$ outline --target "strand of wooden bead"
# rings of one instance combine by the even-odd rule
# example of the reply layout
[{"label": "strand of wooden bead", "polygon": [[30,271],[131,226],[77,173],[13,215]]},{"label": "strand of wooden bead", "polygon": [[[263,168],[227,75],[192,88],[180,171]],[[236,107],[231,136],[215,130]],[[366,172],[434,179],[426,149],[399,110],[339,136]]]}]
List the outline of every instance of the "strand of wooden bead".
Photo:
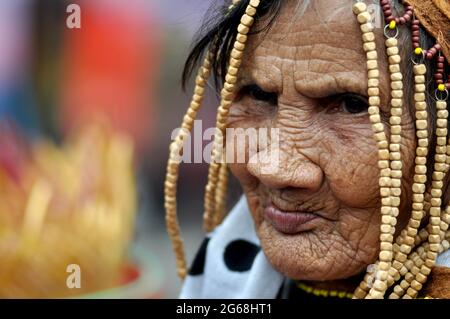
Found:
[{"label": "strand of wooden bead", "polygon": [[[357,18],[362,32],[363,48],[366,53],[367,58],[368,78],[369,113],[371,122],[378,148],[378,164],[380,171],[379,183],[380,187],[382,220],[381,227],[380,242],[383,247],[380,252],[381,259],[389,259],[389,254],[392,254],[391,200],[391,181],[389,151],[389,144],[384,131],[384,127],[380,117],[379,72],[375,39],[374,28],[371,15],[367,10],[367,5],[362,2],[356,2],[353,7],[353,11]],[[390,267],[390,263],[383,260],[379,262],[378,267],[377,279],[369,292],[368,298],[382,298],[385,284],[383,281],[387,280],[387,272]],[[366,276],[354,293],[355,298],[361,298],[365,294],[369,287],[367,280],[370,277]]]},{"label": "strand of wooden bead", "polygon": [[[437,142],[435,158],[434,171],[432,177],[433,181],[438,182],[437,187],[433,187],[431,191],[432,198],[430,202],[431,204],[430,213],[430,226],[428,230],[429,234],[428,238],[429,246],[425,262],[430,269],[429,265],[434,266],[439,251],[439,247],[442,240],[440,235],[441,229],[440,225],[442,221],[441,216],[442,194],[443,180],[445,176],[446,164],[447,137],[448,113],[446,109],[447,105],[445,101],[436,101],[437,117],[437,126],[436,130]],[[423,286],[414,279],[403,298],[415,298]]]},{"label": "strand of wooden bead", "polygon": [[426,167],[428,147],[428,125],[427,104],[423,99],[426,89],[425,84],[425,75],[427,71],[425,64],[414,65],[413,69],[415,76],[415,91],[414,98],[415,102],[416,130],[416,135],[418,139],[418,144],[416,149],[415,168],[414,182],[412,187],[413,199],[411,217],[405,230],[403,230],[397,241],[396,246],[394,243],[394,257],[392,267],[389,272],[388,286],[392,285],[398,277],[398,273],[403,267],[408,255],[414,247],[415,239],[421,222],[424,216],[424,209],[423,204],[427,178],[426,173]]},{"label": "strand of wooden bead", "polygon": [[224,217],[226,213],[226,199],[227,195],[228,173],[228,168],[225,162],[221,166],[219,170],[219,177],[218,188],[216,194],[216,209],[215,207],[216,213],[214,223],[214,227],[218,226],[222,222]]},{"label": "strand of wooden bead", "polygon": [[225,79],[224,87],[221,93],[221,102],[218,110],[216,128],[216,132],[213,145],[211,162],[208,174],[208,181],[205,192],[204,228],[208,232],[212,231],[214,227],[214,217],[216,205],[216,192],[219,181],[219,176],[220,164],[218,160],[222,159],[226,121],[235,93],[235,84],[237,81],[237,74],[246,45],[247,41],[247,35],[254,22],[254,17],[261,0],[250,0],[245,13],[242,17],[239,25],[237,29],[237,35],[231,53],[230,63],[228,69]]},{"label": "strand of wooden bead", "polygon": [[170,146],[170,153],[167,168],[165,184],[165,199],[166,221],[167,230],[175,253],[178,276],[183,280],[187,273],[186,263],[182,238],[177,215],[176,191],[180,163],[179,158],[181,154],[185,138],[192,129],[193,123],[201,106],[203,100],[206,83],[210,75],[211,67],[211,54],[207,53],[203,64],[200,68],[196,78],[196,84],[191,102],[183,121],[181,127],[182,128]]},{"label": "strand of wooden bead", "polygon": [[[401,192],[402,165],[401,158],[401,121],[403,101],[403,78],[400,67],[401,59],[399,53],[398,42],[396,38],[388,38],[386,41],[387,53],[389,60],[389,68],[391,80],[391,114],[390,118],[391,132],[388,156],[390,164],[390,188],[385,188],[384,191],[389,191],[391,200],[390,215],[382,215],[382,222],[381,231],[383,236],[383,230],[392,235],[395,231],[396,219],[399,213],[400,198]],[[379,267],[385,263],[387,269],[377,273],[375,282],[368,294],[375,298],[382,298],[388,287],[389,273],[393,257],[392,236],[390,236],[389,241],[385,241],[381,240],[381,247],[379,255]],[[380,185],[383,189],[384,185]],[[389,225],[389,227],[384,226]]]}]

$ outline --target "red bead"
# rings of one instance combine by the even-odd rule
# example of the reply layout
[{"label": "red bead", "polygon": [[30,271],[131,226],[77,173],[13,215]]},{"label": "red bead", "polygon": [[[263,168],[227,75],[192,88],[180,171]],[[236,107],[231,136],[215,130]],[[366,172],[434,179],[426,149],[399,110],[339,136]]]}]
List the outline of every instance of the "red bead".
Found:
[{"label": "red bead", "polygon": [[434,48],[437,50],[441,50],[441,45],[437,43],[437,44],[434,45]]},{"label": "red bead", "polygon": [[392,11],[390,10],[385,10],[384,13],[385,16],[388,17],[392,15]]},{"label": "red bead", "polygon": [[444,67],[444,64],[441,62],[440,61],[437,65],[438,70],[439,69],[442,69],[443,71]]},{"label": "red bead", "polygon": [[430,60],[433,58],[433,54],[429,52],[426,54],[426,58]]},{"label": "red bead", "polygon": [[400,21],[399,18],[399,17],[395,17],[395,20],[398,25]]},{"label": "red bead", "polygon": [[415,48],[419,48],[420,47],[419,43],[413,43],[413,47]]},{"label": "red bead", "polygon": [[441,80],[443,77],[443,75],[438,73],[437,72],[434,76],[435,79],[437,80]]},{"label": "red bead", "polygon": [[443,84],[443,80],[436,80],[436,83],[439,84]]},{"label": "red bead", "polygon": [[420,21],[416,19],[414,20],[413,20],[412,24],[415,25],[419,26],[420,25]]},{"label": "red bead", "polygon": [[400,17],[399,19],[399,23],[403,25],[404,24],[406,23],[406,19],[404,17]]},{"label": "red bead", "polygon": [[412,38],[413,42],[418,43],[419,43],[420,39],[421,38],[417,36],[413,36]]},{"label": "red bead", "polygon": [[413,6],[408,5],[406,8],[407,11],[411,11],[411,13],[414,9]]},{"label": "red bead", "polygon": [[389,1],[387,0],[381,0],[381,4],[382,6],[389,5]]},{"label": "red bead", "polygon": [[433,54],[434,56],[437,52],[437,51],[435,47],[431,47],[433,48],[430,48],[429,52]]},{"label": "red bead", "polygon": [[394,20],[394,18],[391,14],[390,16],[386,17],[387,22],[392,22],[390,21]]},{"label": "red bead", "polygon": [[409,15],[407,15],[403,18],[407,21],[405,22],[409,22],[410,21],[412,17]]},{"label": "red bead", "polygon": [[445,59],[443,56],[439,56],[438,58],[438,62],[440,63],[444,63]]},{"label": "red bead", "polygon": [[385,5],[382,6],[383,11],[390,10],[391,8],[389,4]]},{"label": "red bead", "polygon": [[419,37],[420,36],[420,32],[418,31],[413,31],[412,34],[414,37]]}]

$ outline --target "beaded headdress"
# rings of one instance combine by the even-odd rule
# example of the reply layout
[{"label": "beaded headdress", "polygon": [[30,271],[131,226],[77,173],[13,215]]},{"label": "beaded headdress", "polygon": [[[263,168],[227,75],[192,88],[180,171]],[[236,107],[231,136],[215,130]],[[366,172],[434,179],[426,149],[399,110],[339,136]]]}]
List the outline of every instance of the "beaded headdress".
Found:
[{"label": "beaded headdress", "polygon": [[[444,180],[450,168],[450,142],[448,138],[448,116],[447,103],[450,87],[450,77],[445,77],[446,58],[450,60],[450,5],[444,0],[404,0],[405,10],[401,16],[396,15],[390,0],[380,0],[386,24],[384,29],[391,84],[389,129],[381,122],[380,113],[379,63],[375,38],[373,18],[364,2],[358,0],[352,8],[361,29],[363,46],[367,60],[369,108],[369,115],[378,149],[379,180],[381,204],[380,249],[375,273],[368,272],[354,294],[354,298],[412,298],[416,298],[435,264],[438,254],[449,249],[450,204],[443,207],[442,199],[444,188]],[[254,23],[258,8],[265,0],[234,0],[229,10],[233,10],[237,6],[245,6],[245,12],[241,18],[230,54],[218,109],[216,131],[205,195],[204,228],[209,232],[219,225],[224,217],[228,170],[222,159],[227,116],[233,101],[237,76],[250,31]],[[401,136],[404,89],[400,50],[397,38],[401,32],[408,32],[406,26],[410,26],[412,33],[411,63],[414,74],[414,106],[417,143],[412,191],[411,217],[405,229],[394,240],[395,228],[399,212],[402,180]],[[215,57],[212,49],[206,55],[196,77],[193,97],[178,134],[171,144],[165,184],[165,203],[167,228],[174,248],[179,276],[183,279],[187,273],[183,247],[177,215],[176,194],[180,157],[184,141],[188,136],[203,100],[205,89]],[[425,47],[421,37],[426,30],[437,40],[431,47]],[[432,67],[436,72],[429,79],[429,71]],[[428,94],[433,97],[433,105],[429,105]],[[434,153],[429,150],[430,145],[435,145]]]}]

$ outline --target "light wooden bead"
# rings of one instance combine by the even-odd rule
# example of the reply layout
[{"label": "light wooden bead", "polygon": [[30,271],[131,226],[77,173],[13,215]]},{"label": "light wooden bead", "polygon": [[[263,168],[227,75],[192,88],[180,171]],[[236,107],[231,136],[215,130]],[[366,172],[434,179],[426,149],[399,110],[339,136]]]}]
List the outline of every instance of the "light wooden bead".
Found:
[{"label": "light wooden bead", "polygon": [[424,148],[428,147],[428,139],[424,138],[420,139],[418,141],[418,146],[422,147],[426,147]]},{"label": "light wooden bead", "polygon": [[367,61],[368,60],[376,60],[378,59],[378,55],[376,50],[374,50],[366,52]]},{"label": "light wooden bead", "polygon": [[427,176],[425,175],[415,174],[414,178],[414,182],[419,183],[425,183],[427,179]]},{"label": "light wooden bead", "polygon": [[257,11],[255,7],[249,6],[247,6],[245,13],[251,16],[255,16]]},{"label": "light wooden bead", "polygon": [[401,59],[400,55],[392,55],[394,56],[390,56],[388,60],[389,60],[389,64],[399,64],[401,63]]},{"label": "light wooden bead", "polygon": [[[391,205],[397,207],[399,206],[400,202],[400,198],[398,197],[392,197],[391,200]],[[394,210],[394,207],[392,207],[393,215],[395,216],[399,215],[396,213],[398,212]],[[401,178],[401,177],[401,171],[395,171],[400,173],[400,174],[398,174],[397,178]]]},{"label": "light wooden bead", "polygon": [[422,93],[426,91],[426,86],[423,84],[416,84],[415,87],[415,91],[418,93]]},{"label": "light wooden bead", "polygon": [[391,106],[394,107],[398,108],[402,107],[403,104],[403,100],[401,99],[393,98],[391,101]]},{"label": "light wooden bead", "polygon": [[244,14],[242,17],[240,22],[244,25],[248,27],[251,27],[252,26],[254,22],[254,18],[248,15],[249,14]]},{"label": "light wooden bead", "polygon": [[441,221],[440,217],[436,217],[432,216],[433,217],[430,217],[429,221],[431,225],[439,226]]},{"label": "light wooden bead", "polygon": [[374,70],[369,70],[368,73],[368,78],[371,79],[376,79],[374,78],[378,79],[380,75],[380,74],[378,69],[372,69]]},{"label": "light wooden bead", "polygon": [[378,67],[378,62],[375,60],[368,60],[367,63],[367,69],[370,70],[376,70]]},{"label": "light wooden bead", "polygon": [[416,155],[419,156],[427,156],[428,154],[428,149],[425,147],[417,147],[416,150]]},{"label": "light wooden bead", "polygon": [[426,80],[424,75],[416,75],[415,78],[415,83],[418,84],[424,84]]},{"label": "light wooden bead", "polygon": [[422,165],[426,165],[427,159],[426,157],[422,156],[416,156],[415,160],[415,164]]},{"label": "light wooden bead", "polygon": [[379,79],[374,78],[370,79],[369,77],[368,82],[368,87],[371,88],[373,87],[378,88],[379,86]]},{"label": "light wooden bead", "polygon": [[372,32],[375,28],[373,24],[369,22],[370,23],[367,23],[361,24],[360,28],[363,33]]},{"label": "light wooden bead", "polygon": [[259,6],[260,2],[260,0],[250,0],[250,1],[249,5],[255,8],[257,8]]},{"label": "light wooden bead", "polygon": [[389,64],[389,69],[390,73],[402,72],[401,71],[401,69],[399,64],[391,64],[390,66]]},{"label": "light wooden bead", "polygon": [[[239,50],[232,49],[231,54],[230,52],[231,57],[237,60],[241,60],[243,56],[243,52],[241,51],[237,51]],[[235,65],[234,65],[232,66],[237,66]]]},{"label": "light wooden bead", "polygon": [[358,2],[353,5],[353,13],[357,15],[359,14],[367,11],[367,5],[363,2]]},{"label": "light wooden bead", "polygon": [[432,176],[433,180],[439,181],[443,180],[443,179],[445,176],[446,175],[442,172],[433,172]]},{"label": "light wooden bead", "polygon": [[381,102],[379,96],[372,96],[370,97],[369,98],[369,105],[372,106],[379,106]]},{"label": "light wooden bead", "polygon": [[395,125],[391,126],[391,134],[396,135],[400,134],[401,132],[401,126],[399,125]]},{"label": "light wooden bead", "polygon": [[447,107],[447,103],[444,101],[437,101],[436,104],[436,108],[439,110],[445,110]]},{"label": "light wooden bead", "polygon": [[427,106],[426,102],[420,101],[416,101],[415,106],[416,110],[421,111],[426,111]]},{"label": "light wooden bead", "polygon": [[366,42],[363,44],[363,48],[365,52],[372,51],[374,51],[376,48],[376,43],[374,42]]},{"label": "light wooden bead", "polygon": [[426,130],[428,126],[428,124],[427,120],[416,120],[416,128],[419,130]]},{"label": "light wooden bead", "polygon": [[[390,144],[389,147],[390,151],[393,152],[400,152],[400,145],[398,144]],[[392,116],[390,119],[390,121],[395,122],[397,122],[397,120],[393,118],[399,118],[397,117]],[[393,125],[398,125],[398,123],[393,123]]]},{"label": "light wooden bead", "polygon": [[364,24],[371,21],[372,19],[372,18],[369,12],[365,11],[363,12],[362,12],[357,15],[357,19],[360,24]]},{"label": "light wooden bead", "polygon": [[[416,165],[415,168],[415,173],[418,174],[426,174],[427,170],[427,167],[424,165]],[[423,199],[422,200],[423,202]]]},{"label": "light wooden bead", "polygon": [[378,163],[377,162],[379,168],[382,169],[389,168],[389,161],[383,160],[379,160]]},{"label": "light wooden bead", "polygon": [[420,120],[425,119],[429,118],[428,117],[428,113],[425,111],[418,111],[416,112],[415,113],[416,119]]},{"label": "light wooden bead", "polygon": [[395,38],[390,38],[386,40],[385,43],[388,48],[394,47],[398,46],[398,40]]},{"label": "light wooden bead", "polygon": [[[436,198],[440,198],[442,195],[442,186],[440,186],[444,183],[435,181],[431,184],[435,184],[433,185],[433,189],[431,191],[431,195]],[[435,185],[438,183],[440,183],[440,185]]]},{"label": "light wooden bead", "polygon": [[249,33],[250,29],[249,27],[242,24],[239,24],[238,28],[238,32],[241,34],[246,35]]},{"label": "light wooden bead", "polygon": [[[385,137],[383,140],[377,142],[377,145],[379,149],[388,149],[389,144],[387,140],[386,139]],[[382,134],[384,134],[383,132]]]},{"label": "light wooden bead", "polygon": [[368,92],[369,97],[374,96],[379,96],[380,93],[379,88],[370,88],[369,87]]},{"label": "light wooden bead", "polygon": [[[441,109],[437,111],[437,114],[438,118],[444,119],[442,118],[448,118],[449,113],[448,112],[446,109]],[[446,127],[445,125],[444,127]]]},{"label": "light wooden bead", "polygon": [[387,55],[390,56],[397,55],[399,54],[399,50],[398,47],[394,46],[395,47],[391,47],[387,48]]},{"label": "light wooden bead", "polygon": [[391,94],[393,98],[402,98],[403,96],[403,91],[401,90],[392,90]]},{"label": "light wooden bead", "polygon": [[390,77],[391,79],[391,81],[400,81],[404,78],[403,77],[402,73],[398,72],[396,73],[392,73]]},{"label": "light wooden bead", "polygon": [[377,106],[369,106],[368,111],[369,114],[372,115],[379,115],[379,107]]},{"label": "light wooden bead", "polygon": [[389,231],[385,233],[381,233],[380,236],[380,241],[383,242],[389,242],[389,243],[393,241],[393,236]]},{"label": "light wooden bead", "polygon": [[402,116],[403,112],[401,107],[392,107],[391,110],[391,116]]},{"label": "light wooden bead", "polygon": [[[425,75],[427,73],[427,69],[425,65],[423,64],[417,64],[419,65],[414,65],[413,70],[414,74],[417,75]],[[421,83],[423,83],[422,81]]]},{"label": "light wooden bead", "polygon": [[235,41],[233,45],[234,49],[235,49],[239,51],[244,51],[246,46],[244,43],[241,43],[237,41]]},{"label": "light wooden bead", "polygon": [[424,129],[422,130],[420,130],[416,131],[416,136],[419,138],[427,138],[428,136],[428,131]]},{"label": "light wooden bead", "polygon": [[230,57],[230,66],[234,67],[235,68],[239,68],[242,62],[242,60],[234,58],[233,56],[231,59]]},{"label": "light wooden bead", "polygon": [[375,34],[372,32],[365,32],[367,33],[363,33],[363,41],[366,42],[371,42],[375,41]]},{"label": "light wooden bead", "polygon": [[[403,88],[403,82],[401,81],[395,81],[391,82],[391,89],[394,90],[402,90]],[[400,72],[396,72],[394,73],[398,73]]]}]

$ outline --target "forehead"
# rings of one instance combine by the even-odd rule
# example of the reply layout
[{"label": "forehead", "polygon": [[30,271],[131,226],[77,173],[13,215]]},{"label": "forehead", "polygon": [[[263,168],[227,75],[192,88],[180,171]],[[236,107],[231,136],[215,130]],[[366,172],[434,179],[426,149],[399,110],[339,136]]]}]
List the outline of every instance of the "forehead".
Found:
[{"label": "forehead", "polygon": [[[269,90],[279,90],[285,87],[286,82],[294,82],[298,90],[306,90],[313,95],[315,87],[322,90],[321,86],[311,84],[329,83],[338,81],[342,83],[351,78],[354,84],[359,82],[358,87],[352,89],[364,95],[365,86],[360,83],[365,83],[366,72],[366,58],[363,50],[360,27],[352,11],[353,0],[284,0],[281,11],[268,31],[264,31],[251,36],[244,56],[242,77],[246,80],[251,81],[257,79],[259,84]],[[378,48],[383,48],[383,37],[378,29],[377,44]],[[268,23],[264,19],[255,25],[256,30],[263,28]]]}]

